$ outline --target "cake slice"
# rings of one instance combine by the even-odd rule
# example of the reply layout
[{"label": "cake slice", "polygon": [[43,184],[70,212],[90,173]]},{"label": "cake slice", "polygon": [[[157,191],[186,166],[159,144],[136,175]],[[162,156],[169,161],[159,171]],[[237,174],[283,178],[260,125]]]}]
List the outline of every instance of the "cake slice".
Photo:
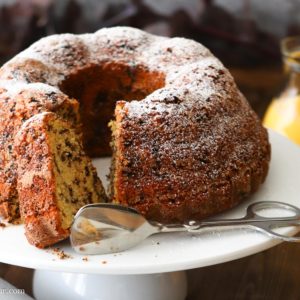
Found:
[{"label": "cake slice", "polygon": [[21,216],[25,224],[25,234],[30,243],[40,248],[44,248],[68,237],[74,215],[80,207],[86,204],[106,201],[105,192],[90,159],[85,153],[79,136],[69,123],[59,118],[57,114],[50,112],[45,112],[33,116],[23,124],[15,139],[15,152],[18,164],[17,168],[20,209]]},{"label": "cake slice", "polygon": [[67,96],[56,88],[42,83],[20,84],[10,85],[0,81],[0,86],[4,85],[8,90],[0,88],[0,180],[0,217],[11,223],[15,224],[20,222],[19,205],[17,187],[16,161],[14,155],[14,137],[24,122],[31,117],[39,113],[49,111],[57,113],[61,117],[69,122],[80,131],[81,127],[80,125],[79,106],[78,101]]}]

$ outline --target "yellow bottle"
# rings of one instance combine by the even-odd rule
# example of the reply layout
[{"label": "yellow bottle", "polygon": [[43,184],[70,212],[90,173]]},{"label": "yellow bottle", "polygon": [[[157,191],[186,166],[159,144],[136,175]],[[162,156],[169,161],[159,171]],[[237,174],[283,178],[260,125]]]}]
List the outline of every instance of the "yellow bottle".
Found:
[{"label": "yellow bottle", "polygon": [[263,122],[265,126],[274,130],[284,135],[296,143],[300,145],[300,36],[294,37],[287,38],[282,41],[281,48],[284,60],[285,69],[289,74],[289,79],[286,87],[279,97],[274,99],[269,106],[264,117]]}]

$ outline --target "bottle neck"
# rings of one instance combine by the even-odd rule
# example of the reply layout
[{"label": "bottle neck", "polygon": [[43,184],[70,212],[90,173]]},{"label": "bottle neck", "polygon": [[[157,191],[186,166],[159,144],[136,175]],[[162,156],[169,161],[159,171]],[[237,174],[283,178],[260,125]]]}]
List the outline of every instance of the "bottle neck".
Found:
[{"label": "bottle neck", "polygon": [[292,71],[291,70],[289,77],[289,85],[297,87],[300,87],[300,72]]},{"label": "bottle neck", "polygon": [[285,64],[285,69],[288,74],[287,85],[282,94],[280,95],[283,97],[294,97],[300,95],[300,64],[298,65],[292,64],[294,65],[289,64]]}]

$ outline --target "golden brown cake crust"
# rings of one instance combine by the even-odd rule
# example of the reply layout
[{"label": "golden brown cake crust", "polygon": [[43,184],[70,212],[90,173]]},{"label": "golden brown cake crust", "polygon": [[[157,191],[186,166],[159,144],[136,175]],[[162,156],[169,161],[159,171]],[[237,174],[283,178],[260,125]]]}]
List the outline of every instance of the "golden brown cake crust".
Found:
[{"label": "golden brown cake crust", "polygon": [[[218,96],[212,96],[208,103],[188,103],[189,90],[184,96],[177,91],[165,96],[169,104],[162,102],[158,104],[151,101],[133,104],[141,106],[138,114],[135,107],[131,110],[133,103],[122,103],[116,111],[118,128],[115,141],[120,154],[117,159],[114,177],[115,183],[114,187],[115,199],[119,203],[133,207],[150,219],[165,223],[181,222],[193,219],[201,219],[228,209],[238,204],[247,196],[255,192],[267,175],[270,157],[270,149],[267,132],[241,95],[239,94],[231,81],[223,84],[232,84],[233,90],[230,98],[225,98],[228,87]],[[185,104],[179,99],[184,99]]]},{"label": "golden brown cake crust", "polygon": [[[50,86],[80,100],[86,149],[93,155],[101,155],[101,135],[105,141],[106,132],[102,134],[99,130],[107,124],[100,124],[92,128],[98,114],[106,110],[105,103],[111,103],[107,111],[112,112],[116,100],[126,100],[119,103],[116,112],[116,130],[114,134],[115,164],[113,168],[113,201],[132,206],[149,218],[164,222],[182,221],[193,218],[199,219],[232,207],[241,201],[244,197],[253,193],[264,180],[267,174],[270,157],[270,147],[266,131],[236,86],[232,77],[224,66],[204,46],[189,39],[157,37],[129,27],[118,27],[98,30],[95,34],[76,35],[66,34],[44,38],[33,45],[2,67],[0,71],[0,87],[6,87],[6,82],[28,86],[41,81],[47,88]],[[93,136],[97,136],[97,144],[92,144]],[[4,181],[14,177],[8,176]]]}]

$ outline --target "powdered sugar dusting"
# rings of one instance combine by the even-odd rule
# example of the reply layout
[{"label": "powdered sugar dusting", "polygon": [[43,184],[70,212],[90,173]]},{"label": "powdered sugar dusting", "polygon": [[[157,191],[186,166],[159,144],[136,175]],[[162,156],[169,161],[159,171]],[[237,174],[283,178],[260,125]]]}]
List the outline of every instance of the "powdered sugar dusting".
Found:
[{"label": "powdered sugar dusting", "polygon": [[[168,38],[151,35],[140,30],[127,27],[102,28],[94,34],[85,34],[76,36],[71,34],[56,35],[44,38],[34,44],[11,61],[12,66],[23,61],[33,60],[41,63],[45,67],[43,80],[44,84],[38,84],[32,85],[30,70],[24,70],[24,78],[30,80],[30,88],[38,89],[42,92],[47,92],[47,84],[57,87],[70,74],[81,68],[89,65],[105,63],[111,59],[128,64],[143,65],[151,71],[157,71],[165,74],[165,87],[149,95],[145,100],[129,104],[131,113],[142,114],[155,107],[156,112],[172,109],[171,97],[183,98],[186,102],[204,100],[216,93],[216,85],[210,80],[202,79],[214,71],[208,68],[224,69],[223,65],[202,45],[191,40],[183,38]],[[29,83],[24,80],[11,80],[2,83],[14,94],[20,92]]]},{"label": "powdered sugar dusting", "polygon": [[13,97],[25,90],[31,90],[32,92],[45,93],[52,93],[50,92],[58,93],[62,93],[57,87],[42,83],[39,82],[33,83],[28,84],[23,82],[13,82],[10,80],[0,80],[0,86],[2,86],[6,88],[7,92],[7,96]]},{"label": "powdered sugar dusting", "polygon": [[[43,82],[58,86],[65,77],[79,69],[92,64],[98,64],[105,63],[113,57],[115,61],[137,64],[141,64],[152,70],[158,70],[167,74],[172,73],[176,67],[199,61],[206,57],[211,57],[210,51],[202,45],[191,40],[180,38],[173,38],[171,39],[152,35],[137,29],[126,27],[103,28],[94,34],[73,35],[69,34],[55,35],[43,38],[19,54],[3,68],[0,78],[5,78],[5,70],[10,70],[9,65],[15,66],[32,60],[41,63],[40,68],[44,67],[46,75]],[[14,80],[16,78],[10,73],[11,78],[8,79]],[[31,70],[24,70],[24,72],[31,72]]]}]

